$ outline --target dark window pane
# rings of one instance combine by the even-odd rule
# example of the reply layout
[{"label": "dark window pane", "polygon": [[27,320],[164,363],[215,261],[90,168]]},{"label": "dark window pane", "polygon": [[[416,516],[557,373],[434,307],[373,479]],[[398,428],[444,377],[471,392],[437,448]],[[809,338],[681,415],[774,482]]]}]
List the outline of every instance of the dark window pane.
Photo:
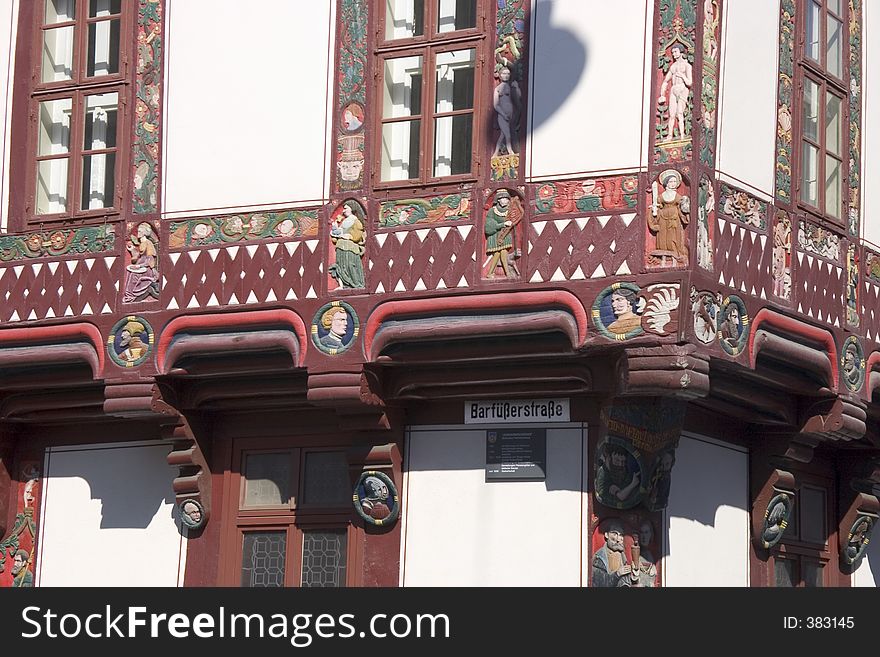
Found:
[{"label": "dark window pane", "polygon": [[344,452],[336,451],[332,452],[310,452],[306,454],[303,497],[303,503],[318,506],[347,506],[351,504],[353,487],[349,478],[348,465]]},{"label": "dark window pane", "polygon": [[424,0],[386,0],[385,39],[390,40],[416,37],[424,34]]},{"label": "dark window pane", "polygon": [[120,13],[122,0],[90,0],[89,11],[89,17],[92,18]]},{"label": "dark window pane", "polygon": [[286,531],[272,531],[270,532],[256,532],[244,534],[243,540],[241,582],[241,587],[283,587],[286,564]]},{"label": "dark window pane", "polygon": [[824,544],[827,538],[826,525],[826,506],[824,490],[803,486],[800,491],[801,525],[801,539],[807,542],[819,544]]},{"label": "dark window pane", "polygon": [[89,24],[88,31],[88,43],[87,76],[91,77],[115,74],[119,72],[120,20],[114,19]]},{"label": "dark window pane", "polygon": [[276,506],[287,504],[290,498],[290,453],[282,453],[258,454],[249,454],[246,458],[244,472],[245,484],[244,507]]},{"label": "dark window pane", "polygon": [[802,565],[804,584],[807,587],[823,587],[823,566],[817,562],[803,561]]},{"label": "dark window pane", "polygon": [[303,560],[301,585],[305,587],[341,587],[345,585],[347,554],[347,532],[343,529],[337,530],[304,530],[303,535]]},{"label": "dark window pane", "polygon": [[471,28],[476,27],[476,8],[477,4],[476,0],[437,0],[438,8],[438,32],[442,33]]},{"label": "dark window pane", "polygon": [[115,196],[115,165],[116,157],[115,153],[100,153],[102,154],[88,155],[83,157],[81,210],[108,208],[114,206]]},{"label": "dark window pane", "polygon": [[434,151],[435,149],[434,176],[443,176],[469,173],[471,169],[472,141],[472,126],[473,120],[472,114],[449,116],[436,119]]},{"label": "dark window pane", "polygon": [[795,566],[794,562],[785,559],[775,558],[775,587],[793,587],[795,582],[794,566]]}]

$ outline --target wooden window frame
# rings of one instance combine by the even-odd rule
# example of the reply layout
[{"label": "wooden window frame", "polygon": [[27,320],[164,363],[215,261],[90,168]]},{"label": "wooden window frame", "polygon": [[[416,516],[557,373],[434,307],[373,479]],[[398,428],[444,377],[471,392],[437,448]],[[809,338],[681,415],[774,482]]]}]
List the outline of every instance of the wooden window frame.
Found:
[{"label": "wooden window frame", "polygon": [[[439,0],[425,0],[425,34],[413,38],[385,39],[386,5],[384,1],[376,2],[379,8],[376,32],[375,65],[374,79],[376,83],[377,114],[373,163],[373,188],[377,190],[390,190],[403,188],[457,186],[478,180],[481,166],[480,150],[477,146],[478,136],[482,128],[485,54],[486,35],[485,31],[487,8],[487,0],[476,0],[476,27],[442,33],[436,32]],[[436,55],[441,52],[475,49],[473,104],[472,109],[447,112],[436,112]],[[385,83],[385,63],[388,59],[422,55],[421,114],[412,116],[385,119],[381,92]],[[437,119],[458,114],[472,114],[471,172],[441,176],[434,176],[434,130]],[[402,180],[383,181],[381,168],[383,126],[389,123],[410,121],[420,118],[419,143],[419,177]]]},{"label": "wooden window frame", "polygon": [[[25,210],[26,222],[31,225],[74,221],[87,224],[90,220],[105,220],[122,212],[123,195],[128,179],[128,159],[131,140],[128,109],[131,83],[129,77],[129,56],[133,19],[132,4],[124,0],[119,14],[92,18],[88,18],[89,0],[76,0],[76,20],[49,25],[44,24],[45,0],[36,0],[32,57],[34,64],[30,86],[27,142],[28,156],[27,192],[25,198]],[[72,103],[68,152],[60,157],[38,156],[39,109],[40,102],[70,97]],[[116,123],[116,147],[95,150],[84,148],[85,123],[85,97],[116,92],[118,100]],[[82,209],[83,156],[115,152],[112,205],[104,208]],[[99,76],[88,76],[88,25],[109,21],[119,18],[119,69],[117,73]],[[72,80],[42,82],[43,51],[43,34],[45,30],[74,25],[73,64]],[[38,162],[53,159],[68,159],[66,212],[38,214],[36,206],[37,198]]]},{"label": "wooden window frame", "polygon": [[[303,558],[303,533],[308,530],[325,529],[345,530],[347,539],[345,587],[360,586],[361,559],[359,545],[359,528],[353,521],[352,506],[324,507],[299,504],[304,488],[306,455],[311,452],[343,451],[346,446],[325,444],[319,438],[310,443],[306,437],[295,441],[291,439],[243,439],[233,441],[232,466],[226,474],[227,502],[224,509],[225,530],[221,545],[219,582],[221,586],[241,587],[241,574],[243,539],[245,533],[259,531],[287,531],[284,583],[285,588],[301,586]],[[247,454],[289,453],[291,461],[290,496],[286,504],[260,507],[244,507],[244,465]]]},{"label": "wooden window frame", "polygon": [[[822,587],[837,587],[845,584],[847,578],[838,572],[837,526],[834,519],[836,507],[836,489],[833,477],[811,473],[796,472],[797,492],[793,513],[798,514],[796,524],[798,536],[793,536],[790,531],[785,533],[779,546],[773,552],[767,562],[769,583],[772,587],[776,587],[775,569],[777,560],[789,560],[795,563],[795,577],[797,581],[793,587],[805,588],[803,568],[804,562],[814,562],[822,566]],[[801,491],[805,488],[823,490],[825,498],[825,518],[826,538],[824,544],[813,543],[803,540],[800,536],[803,529],[803,522],[799,514],[802,506],[802,498]]]},{"label": "wooden window frame", "polygon": [[[793,146],[796,150],[796,170],[792,172],[795,186],[794,200],[798,208],[816,219],[821,220],[838,229],[846,226],[849,209],[848,181],[849,177],[849,121],[848,82],[827,71],[827,18],[828,14],[842,21],[841,52],[841,66],[844,77],[849,69],[848,30],[849,10],[847,0],[840,0],[844,15],[840,16],[829,10],[828,0],[800,0],[798,15],[798,42],[797,65],[795,71],[797,77],[796,128]],[[818,179],[817,206],[802,198],[804,160],[803,144],[806,140],[818,149],[817,175]],[[818,143],[806,138],[803,119],[806,83],[808,79],[819,86],[819,98]],[[827,113],[827,100],[830,93],[841,100],[840,127],[840,156],[829,154],[826,141]],[[827,168],[826,160],[829,156],[840,161],[840,191],[839,217],[827,212],[825,187]],[[819,34],[820,44],[819,60],[815,60],[807,55],[806,17],[812,3],[821,5]]]}]

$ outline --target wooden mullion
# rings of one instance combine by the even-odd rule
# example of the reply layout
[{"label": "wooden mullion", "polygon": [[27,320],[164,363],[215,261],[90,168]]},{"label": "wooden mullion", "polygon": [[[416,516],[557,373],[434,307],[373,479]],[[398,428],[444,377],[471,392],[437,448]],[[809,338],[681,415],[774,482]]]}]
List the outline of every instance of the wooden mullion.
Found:
[{"label": "wooden mullion", "polygon": [[382,125],[396,123],[400,123],[417,120],[420,120],[424,118],[422,114],[403,117],[393,117],[385,119],[381,119]]},{"label": "wooden mullion", "polygon": [[468,108],[470,109],[454,110],[446,112],[435,113],[432,115],[434,119],[442,118],[450,116],[459,116],[474,113],[474,108]]}]

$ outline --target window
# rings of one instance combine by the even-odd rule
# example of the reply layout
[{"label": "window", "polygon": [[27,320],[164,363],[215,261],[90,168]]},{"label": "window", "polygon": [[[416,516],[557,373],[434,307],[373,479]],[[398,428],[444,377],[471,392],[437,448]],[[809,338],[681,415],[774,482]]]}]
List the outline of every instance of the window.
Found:
[{"label": "window", "polygon": [[798,486],[795,506],[778,552],[773,555],[771,579],[776,587],[822,587],[836,585],[836,542],[832,534],[829,514],[834,507],[833,501],[830,497],[831,481],[812,476],[801,475],[797,478],[805,482]]},{"label": "window", "polygon": [[379,79],[381,106],[377,154],[381,183],[424,183],[441,179],[474,177],[476,168],[473,144],[474,127],[478,125],[478,81],[480,77],[479,2],[475,0],[382,0],[380,12],[378,43]]},{"label": "window", "polygon": [[246,449],[238,450],[231,476],[232,490],[238,492],[230,502],[230,514],[233,519],[226,543],[227,583],[244,587],[271,587],[294,586],[337,587],[349,585],[354,581],[349,556],[350,547],[356,542],[350,539],[352,510],[352,489],[345,452],[336,450],[301,448],[274,448],[265,443],[253,448],[254,440],[248,440]]},{"label": "window", "polygon": [[846,110],[847,85],[843,80],[846,70],[844,19],[846,0],[806,0],[803,15],[804,44],[801,61],[802,93],[799,198],[801,204],[819,215],[839,221],[844,217],[845,188],[844,153],[847,149]]},{"label": "window", "polygon": [[121,0],[39,0],[37,12],[40,54],[31,99],[31,108],[34,161],[28,215],[39,221],[105,214],[119,211],[121,196],[120,173],[121,141],[126,131],[123,110],[125,104],[124,51],[128,3]]}]

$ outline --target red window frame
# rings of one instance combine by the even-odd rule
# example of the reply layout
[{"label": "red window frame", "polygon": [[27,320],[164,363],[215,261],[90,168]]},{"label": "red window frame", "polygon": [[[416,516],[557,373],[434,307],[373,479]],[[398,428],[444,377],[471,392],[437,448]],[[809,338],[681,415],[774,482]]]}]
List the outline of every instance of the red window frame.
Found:
[{"label": "red window frame", "polygon": [[[123,0],[120,4],[120,13],[92,18],[88,18],[89,0],[75,0],[75,20],[49,24],[45,20],[45,0],[39,0],[35,9],[35,28],[32,49],[33,73],[31,83],[29,104],[27,193],[25,199],[25,213],[28,223],[46,223],[74,220],[105,219],[111,215],[118,215],[122,209],[123,192],[128,178],[127,161],[130,137],[127,117],[128,97],[130,92],[129,67],[129,52],[132,21],[132,3]],[[86,149],[83,144],[86,124],[85,109],[85,98],[89,96],[116,93],[118,100],[116,119],[116,146],[102,149]],[[68,149],[65,154],[38,156],[38,146],[40,103],[64,98],[71,98],[71,108]],[[88,76],[88,57],[89,25],[111,20],[119,20],[119,34],[118,71],[109,75]],[[105,201],[112,201],[112,205],[93,209],[82,209],[82,191],[85,156],[115,153],[113,184],[113,191]],[[66,27],[74,27],[72,67],[71,80],[42,82],[44,31]],[[68,163],[66,190],[67,209],[62,212],[37,214],[37,191],[39,161],[67,159]]]},{"label": "red window frame", "polygon": [[[247,532],[285,531],[286,537],[284,587],[297,587],[301,585],[302,574],[304,533],[310,530],[332,529],[345,531],[347,536],[345,587],[357,586],[360,582],[359,569],[358,529],[353,523],[352,503],[347,502],[345,506],[333,507],[304,504],[300,501],[304,491],[306,456],[311,452],[343,451],[344,447],[339,445],[325,445],[318,439],[313,446],[303,439],[295,441],[280,439],[242,439],[234,441],[232,466],[226,477],[227,502],[224,515],[226,528],[221,546],[221,563],[220,585],[240,587],[244,537]],[[290,459],[290,496],[286,504],[244,507],[245,482],[244,469],[246,457],[251,454],[286,454]]]},{"label": "red window frame", "polygon": [[[439,13],[439,0],[424,0],[424,34],[414,37],[395,39],[386,39],[386,4],[383,0],[376,3],[378,18],[377,22],[375,58],[376,73],[377,127],[375,136],[373,186],[377,189],[387,189],[431,185],[458,184],[475,181],[478,177],[480,166],[479,149],[475,147],[478,133],[482,128],[483,103],[482,84],[486,37],[484,28],[488,9],[487,0],[476,0],[475,27],[440,33],[437,28]],[[471,109],[436,112],[436,59],[438,53],[467,49],[475,49],[473,104]],[[421,113],[417,115],[384,119],[382,95],[385,83],[385,63],[388,59],[422,55]],[[471,155],[471,170],[465,173],[442,176],[434,175],[434,131],[437,120],[445,117],[472,114]],[[416,120],[421,120],[419,132],[419,171],[416,177],[403,180],[382,180],[382,137],[384,124]]]},{"label": "red window frame", "polygon": [[[849,198],[848,188],[849,172],[849,117],[848,84],[845,80],[849,69],[848,26],[848,0],[799,0],[798,12],[799,40],[797,74],[799,78],[798,87],[797,137],[795,147],[797,151],[796,160],[798,164],[795,177],[797,207],[813,216],[827,221],[837,227],[842,227],[847,221]],[[815,83],[819,90],[819,110],[817,120],[818,140],[810,139],[805,131],[806,91],[808,81]],[[828,70],[827,43],[829,17],[841,23],[840,49],[841,77]],[[841,102],[839,121],[839,153],[834,153],[828,150],[826,130],[828,125],[827,106],[829,95],[837,97]],[[817,186],[815,202],[807,196],[804,174],[807,164],[804,152],[804,143],[808,143],[817,151]],[[835,211],[828,211],[825,187],[829,170],[828,157],[839,162],[839,204]],[[819,7],[819,57],[815,60],[809,53],[809,36],[807,32],[807,13],[814,7]],[[839,15],[829,5],[840,1],[842,11]]]}]

